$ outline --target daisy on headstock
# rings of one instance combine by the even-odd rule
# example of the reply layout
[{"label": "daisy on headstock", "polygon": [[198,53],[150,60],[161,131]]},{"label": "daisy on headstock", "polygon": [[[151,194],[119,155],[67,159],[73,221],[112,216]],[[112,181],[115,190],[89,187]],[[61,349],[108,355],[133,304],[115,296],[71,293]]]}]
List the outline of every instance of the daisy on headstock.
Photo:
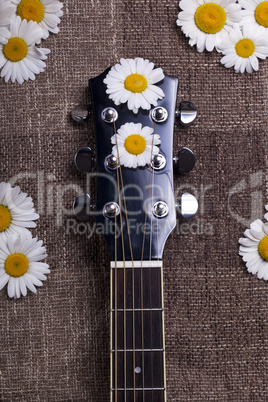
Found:
[{"label": "daisy on headstock", "polygon": [[159,135],[154,133],[153,128],[147,126],[143,127],[140,123],[136,124],[132,123],[126,123],[120,127],[117,132],[117,139],[115,134],[111,139],[112,144],[114,144],[112,152],[119,162],[120,158],[120,164],[130,168],[136,168],[139,166],[149,165],[153,154],[153,157],[159,153],[159,148],[155,145],[160,145],[161,141]]},{"label": "daisy on headstock", "polygon": [[129,59],[125,59],[121,58],[120,64],[117,64],[111,68],[104,80],[104,82],[107,86],[106,92],[116,105],[120,105],[122,103],[127,103],[127,108],[137,114],[139,109],[150,110],[152,105],[156,106],[158,99],[162,99],[165,95],[162,89],[155,85],[164,79],[164,74],[161,68],[154,69],[154,63],[150,62],[141,58]]}]

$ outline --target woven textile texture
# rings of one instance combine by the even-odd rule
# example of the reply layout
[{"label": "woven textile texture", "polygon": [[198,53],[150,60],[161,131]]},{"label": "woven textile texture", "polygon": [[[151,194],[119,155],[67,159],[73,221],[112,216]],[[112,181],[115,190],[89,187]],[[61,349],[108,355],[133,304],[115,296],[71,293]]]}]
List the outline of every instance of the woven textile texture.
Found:
[{"label": "woven textile texture", "polygon": [[76,170],[73,161],[76,150],[86,145],[95,146],[93,121],[81,126],[70,119],[70,111],[78,104],[90,102],[87,87],[89,78],[93,78],[124,57],[144,57],[152,61],[166,73],[179,78],[178,102],[188,98],[198,106],[198,118],[192,126],[183,129],[177,122],[174,128],[174,153],[181,146],[187,146],[195,152],[198,160],[195,169],[183,177],[174,175],[175,190],[185,190],[196,194],[200,205],[199,213],[193,220],[177,228],[169,238],[164,251],[164,280],[167,387],[167,401],[263,401],[268,399],[267,380],[268,348],[267,283],[247,273],[245,266],[238,254],[238,239],[252,220],[263,217],[267,196],[267,107],[268,61],[261,62],[258,73],[241,75],[220,65],[220,54],[199,53],[189,46],[187,40],[175,24],[179,9],[177,0],[94,0],[66,0],[59,34],[50,36],[42,45],[51,49],[46,70],[33,81],[21,85],[1,82],[1,126],[1,180],[17,184],[33,198],[40,217],[34,234],[43,239],[49,254],[47,260],[53,271],[37,293],[18,300],[9,300],[5,289],[0,292],[0,400],[7,402],[81,401],[104,402],[109,401],[109,253],[103,238],[95,233],[75,234],[70,225],[72,203],[78,192],[86,191],[86,177]]}]

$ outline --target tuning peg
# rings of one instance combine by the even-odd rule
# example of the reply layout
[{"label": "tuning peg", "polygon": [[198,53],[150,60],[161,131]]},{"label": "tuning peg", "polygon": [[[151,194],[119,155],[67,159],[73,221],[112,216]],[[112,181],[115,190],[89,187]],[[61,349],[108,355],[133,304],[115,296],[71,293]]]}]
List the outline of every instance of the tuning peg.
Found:
[{"label": "tuning peg", "polygon": [[82,221],[88,221],[92,210],[94,209],[94,207],[91,203],[91,197],[87,194],[83,194],[76,198],[73,205],[73,210],[78,219],[80,219]]},{"label": "tuning peg", "polygon": [[87,147],[83,147],[76,153],[74,161],[75,161],[75,164],[78,170],[84,173],[88,173],[91,171],[92,167],[92,163],[94,160],[92,156],[92,152],[91,148]]},{"label": "tuning peg", "polygon": [[178,151],[178,152],[177,156],[173,158],[173,160],[178,171],[182,174],[187,173],[192,170],[195,165],[196,159],[194,153],[189,149],[185,147],[181,147]]},{"label": "tuning peg", "polygon": [[176,110],[175,115],[178,119],[179,118],[181,124],[185,126],[191,124],[196,119],[197,115],[197,109],[194,103],[193,103],[189,101],[182,101],[178,110]]},{"label": "tuning peg", "polygon": [[181,197],[181,201],[179,205],[175,206],[177,207],[177,210],[182,217],[187,219],[192,217],[197,213],[198,209],[198,202],[196,198],[191,194],[187,193],[183,193]]},{"label": "tuning peg", "polygon": [[74,121],[78,122],[79,123],[85,123],[92,114],[92,112],[90,108],[86,108],[86,107],[82,105],[78,105],[75,109],[72,110],[71,115]]}]

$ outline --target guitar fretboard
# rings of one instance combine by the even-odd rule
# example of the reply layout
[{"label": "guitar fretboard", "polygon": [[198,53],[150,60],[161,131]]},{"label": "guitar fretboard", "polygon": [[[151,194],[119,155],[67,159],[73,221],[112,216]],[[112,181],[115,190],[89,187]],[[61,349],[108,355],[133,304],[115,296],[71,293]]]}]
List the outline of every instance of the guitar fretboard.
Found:
[{"label": "guitar fretboard", "polygon": [[133,262],[111,262],[111,402],[166,402],[165,381],[164,318],[163,306],[162,261],[137,261]]}]

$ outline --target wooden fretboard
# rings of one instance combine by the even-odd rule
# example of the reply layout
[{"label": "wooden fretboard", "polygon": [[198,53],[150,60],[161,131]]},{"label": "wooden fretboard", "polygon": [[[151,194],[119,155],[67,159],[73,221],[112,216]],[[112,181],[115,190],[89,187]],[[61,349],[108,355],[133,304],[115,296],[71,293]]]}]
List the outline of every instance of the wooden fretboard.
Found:
[{"label": "wooden fretboard", "polygon": [[164,324],[163,297],[162,261],[135,261],[134,263],[128,262],[111,262],[111,402],[166,402],[166,397]]}]

